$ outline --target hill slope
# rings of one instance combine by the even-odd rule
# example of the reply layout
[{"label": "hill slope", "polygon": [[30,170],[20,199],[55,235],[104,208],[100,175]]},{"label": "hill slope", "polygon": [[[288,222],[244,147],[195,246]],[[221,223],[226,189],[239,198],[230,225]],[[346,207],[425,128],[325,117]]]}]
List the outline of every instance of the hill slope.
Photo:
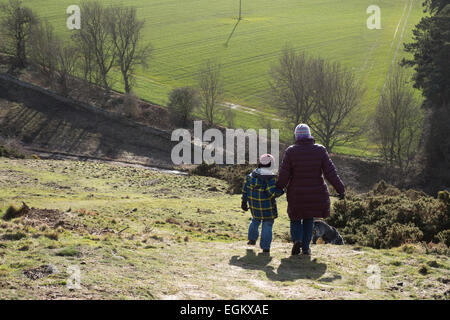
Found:
[{"label": "hill slope", "polygon": [[[284,197],[279,202],[280,216],[274,227],[274,242],[270,255],[261,255],[259,249],[245,245],[250,214],[240,211],[240,197],[225,194],[226,185],[220,180],[204,177],[169,175],[148,170],[107,164],[41,160],[13,160],[0,158],[0,211],[11,204],[20,205],[24,200],[30,208],[22,212],[20,217],[0,223],[0,299],[15,299],[40,298],[45,299],[82,298],[110,299],[114,298],[157,299],[394,299],[404,298],[448,299],[450,268],[448,257],[428,253],[420,246],[408,246],[386,250],[379,250],[354,246],[314,245],[311,259],[302,256],[290,257],[291,244],[285,241],[289,228]],[[372,275],[367,270],[372,264],[379,267],[381,284],[380,289],[368,289],[367,282]],[[70,290],[66,287],[71,271],[70,266],[79,268],[81,277],[80,289]]]},{"label": "hill slope", "polygon": [[170,133],[136,123],[118,114],[108,112],[98,108],[58,96],[47,90],[15,79],[0,73],[0,134],[4,136],[19,136],[25,143],[48,150],[94,157],[131,161],[154,166],[172,166],[170,155],[171,148],[174,144],[170,139]]}]

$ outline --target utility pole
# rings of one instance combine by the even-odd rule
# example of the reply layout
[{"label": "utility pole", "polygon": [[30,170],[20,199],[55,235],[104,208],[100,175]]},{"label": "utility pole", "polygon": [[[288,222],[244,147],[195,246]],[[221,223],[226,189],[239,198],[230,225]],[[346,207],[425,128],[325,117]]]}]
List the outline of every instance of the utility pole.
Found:
[{"label": "utility pole", "polygon": [[242,0],[239,0],[240,3],[239,8],[239,16],[238,20],[242,20]]}]

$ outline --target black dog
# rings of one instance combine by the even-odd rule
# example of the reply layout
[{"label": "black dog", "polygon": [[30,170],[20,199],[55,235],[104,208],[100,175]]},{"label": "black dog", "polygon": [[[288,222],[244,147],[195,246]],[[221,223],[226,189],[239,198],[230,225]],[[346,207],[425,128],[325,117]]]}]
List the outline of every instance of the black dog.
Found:
[{"label": "black dog", "polygon": [[314,226],[313,237],[312,241],[315,245],[317,240],[320,236],[326,244],[329,243],[331,244],[342,245],[344,244],[344,240],[336,229],[325,222],[321,220],[316,220],[318,221],[314,221]]}]

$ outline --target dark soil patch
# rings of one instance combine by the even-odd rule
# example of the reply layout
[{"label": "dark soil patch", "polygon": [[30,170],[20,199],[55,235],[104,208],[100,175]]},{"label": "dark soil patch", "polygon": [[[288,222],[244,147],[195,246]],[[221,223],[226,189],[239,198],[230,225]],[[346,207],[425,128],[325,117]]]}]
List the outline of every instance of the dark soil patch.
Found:
[{"label": "dark soil patch", "polygon": [[167,218],[166,221],[166,223],[178,225],[182,225],[182,222],[181,222],[174,218]]},{"label": "dark soil patch", "polygon": [[69,214],[63,212],[58,210],[47,209],[43,209],[31,208],[28,212],[24,217],[23,220],[25,224],[33,226],[33,227],[44,224],[51,228],[55,229],[59,227],[66,229],[72,230],[76,227],[70,222],[70,218]]},{"label": "dark soil patch", "polygon": [[51,265],[44,265],[37,268],[26,270],[22,273],[30,279],[35,280],[45,277],[58,272],[57,268],[55,266]]},{"label": "dark soil patch", "polygon": [[86,232],[92,234],[114,233],[114,231],[108,228],[102,229],[91,228],[81,222],[77,222],[71,213],[53,209],[47,209],[29,208],[24,202],[22,208],[18,210],[16,210],[8,216],[9,219],[21,217],[23,224],[32,227],[41,227],[44,225],[52,229],[62,228],[67,230],[81,232]]}]

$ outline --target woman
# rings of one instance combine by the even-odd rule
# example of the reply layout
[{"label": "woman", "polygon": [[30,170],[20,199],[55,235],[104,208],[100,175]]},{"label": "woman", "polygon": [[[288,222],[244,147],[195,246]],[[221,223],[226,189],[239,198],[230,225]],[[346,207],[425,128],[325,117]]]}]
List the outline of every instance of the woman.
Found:
[{"label": "woman", "polygon": [[345,188],[343,183],[337,174],[335,167],[328,154],[326,148],[321,145],[315,144],[315,140],[310,133],[310,128],[305,124],[301,124],[296,127],[295,132],[296,144],[287,148],[282,163],[280,167],[278,180],[276,184],[277,188],[284,189],[287,185],[288,214],[291,221],[291,236],[294,243],[292,250],[292,255],[299,254],[301,248],[303,254],[310,255],[311,253],[309,246],[312,239],[314,218],[327,218],[330,214],[330,201],[328,188],[324,181],[323,176],[327,179],[336,190],[342,199],[345,194]]}]

